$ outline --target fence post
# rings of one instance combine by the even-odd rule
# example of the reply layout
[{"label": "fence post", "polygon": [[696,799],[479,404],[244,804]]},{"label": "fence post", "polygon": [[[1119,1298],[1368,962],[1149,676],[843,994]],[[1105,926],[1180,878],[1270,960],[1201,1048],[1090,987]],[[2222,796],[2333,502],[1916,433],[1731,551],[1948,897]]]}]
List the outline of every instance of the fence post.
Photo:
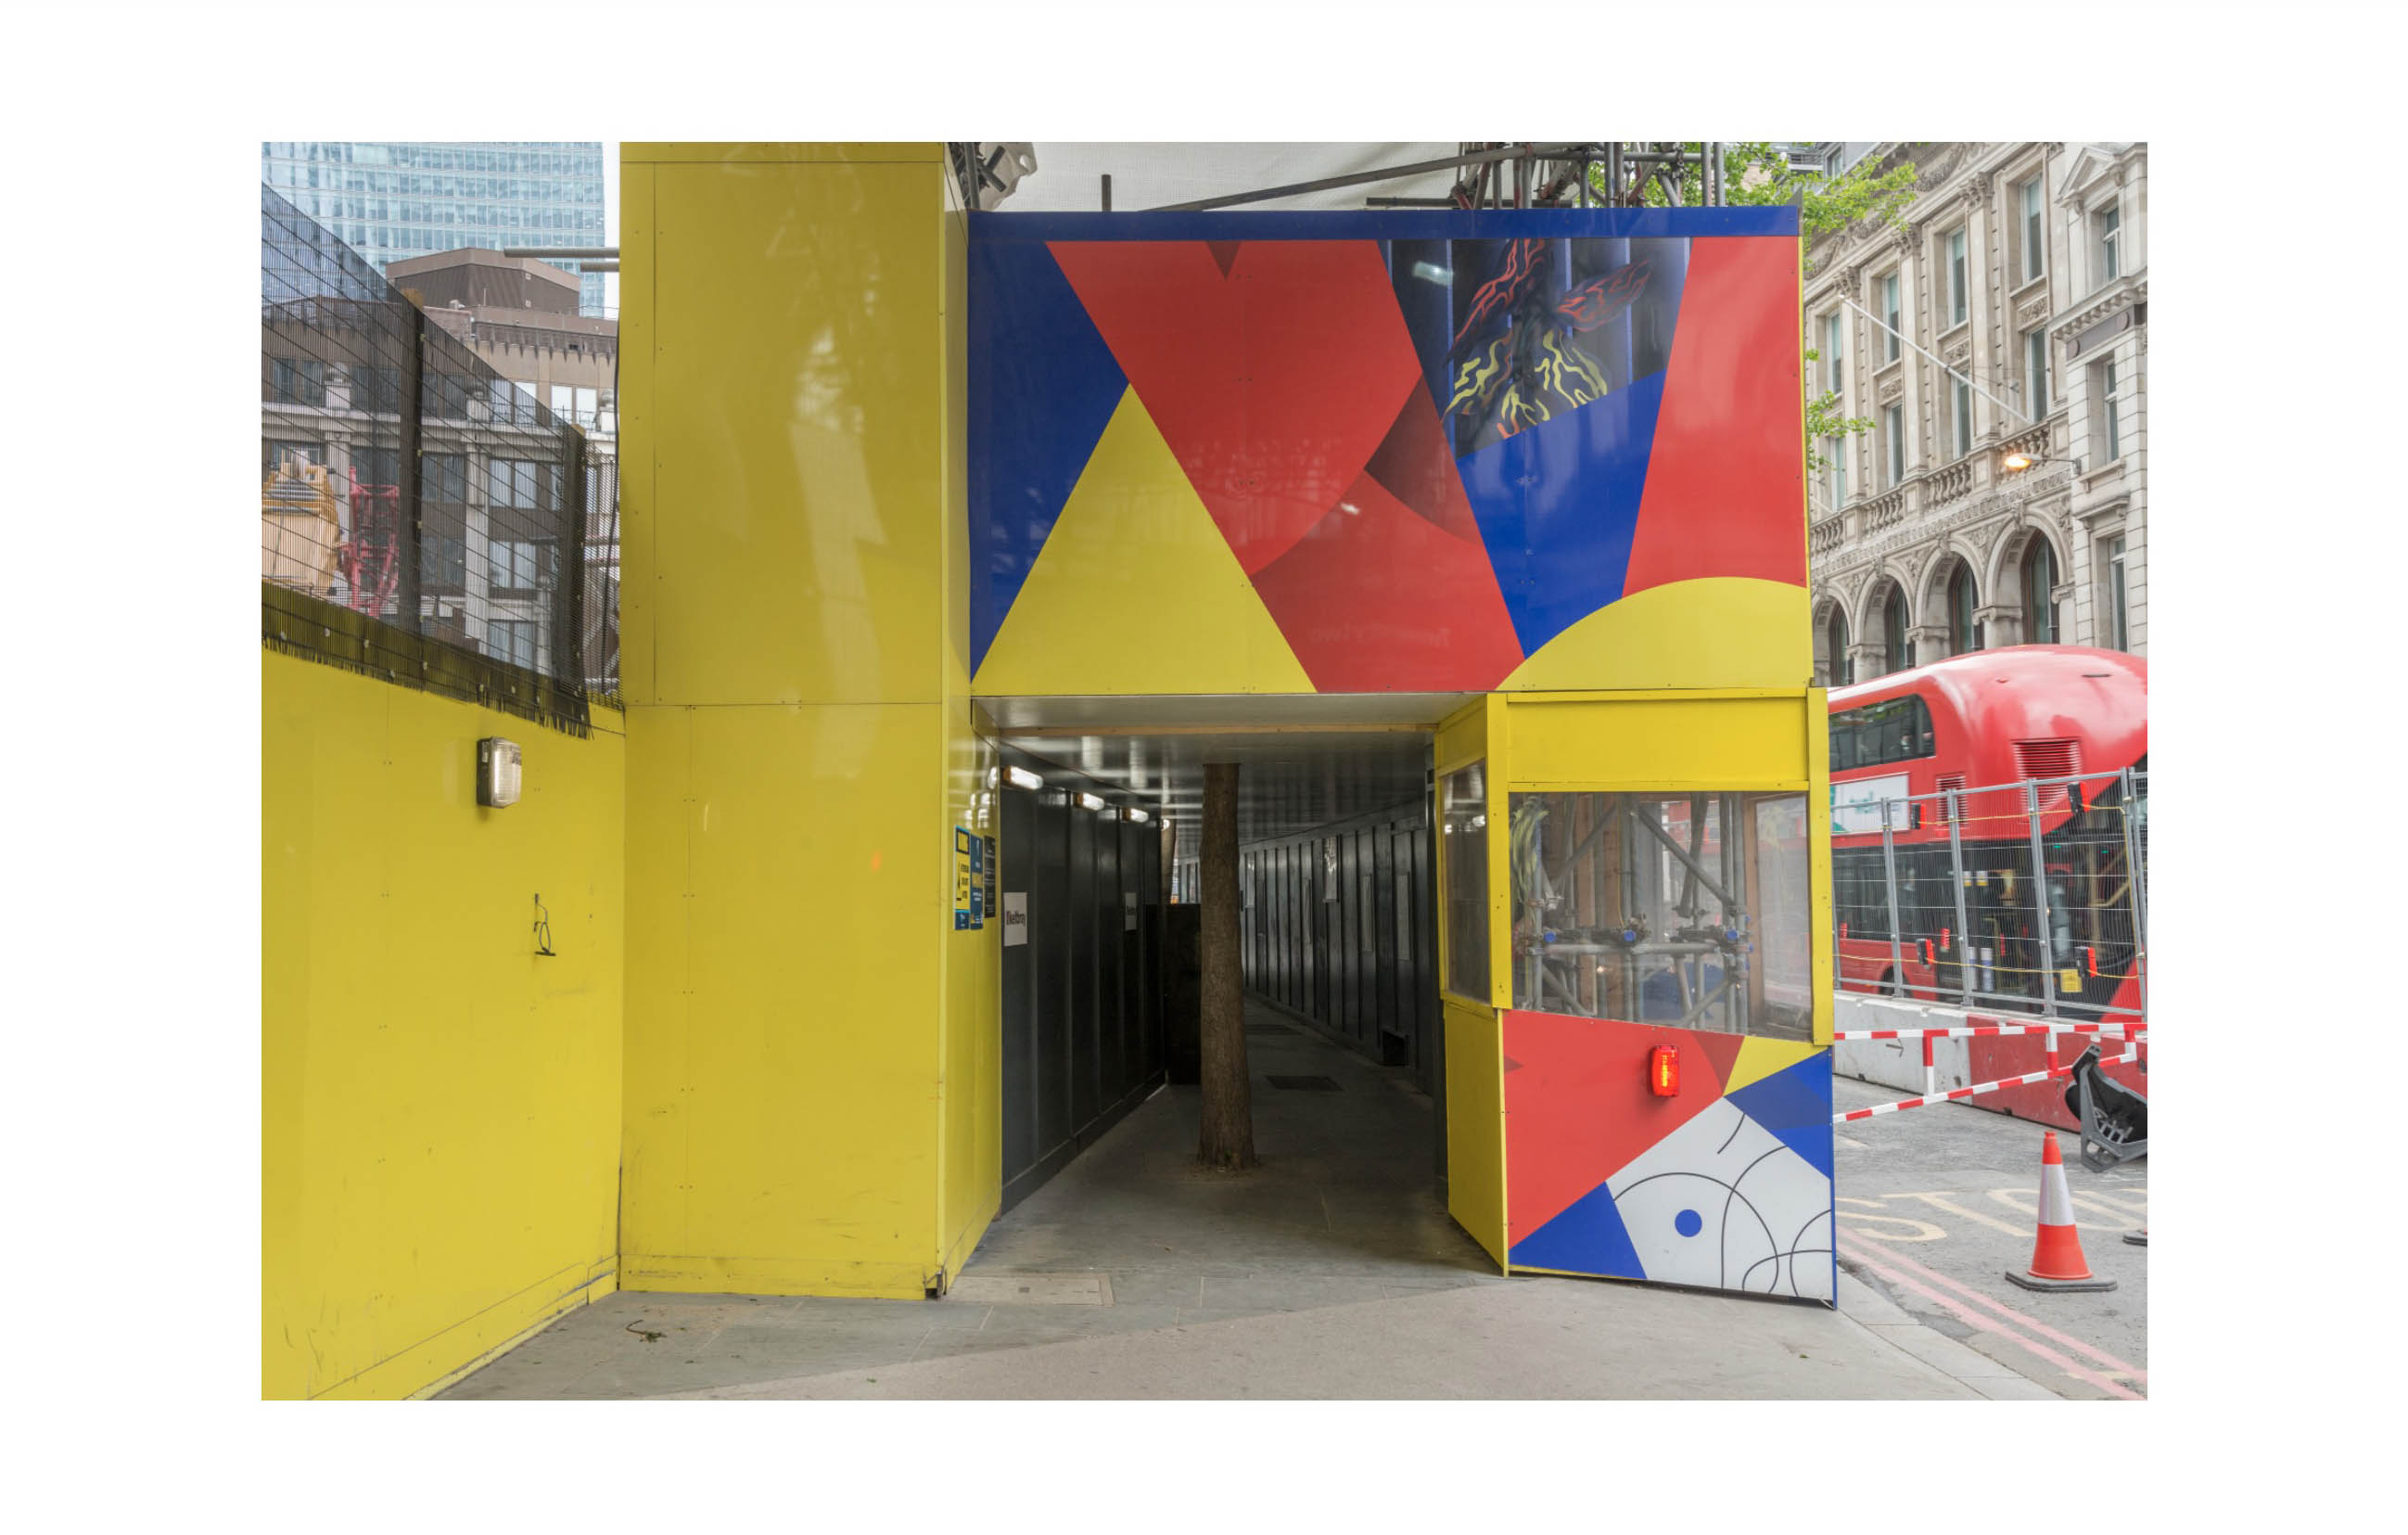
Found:
[{"label": "fence post", "polygon": [[2040,785],[2038,780],[2026,780],[2028,820],[2037,936],[2042,983],[2043,1012],[2053,1018],[2058,1011],[2057,992],[2057,979],[2051,927],[2041,817]]},{"label": "fence post", "polygon": [[1961,830],[1963,802],[1960,790],[1948,790],[1945,800],[1949,821],[1949,835],[1956,924],[1955,937],[1959,961],[1961,999],[1967,1010],[1971,1007],[1976,969],[1967,963],[1971,935],[1966,905],[1964,869],[1962,861]]},{"label": "fence post", "polygon": [[553,631],[548,675],[562,690],[581,696],[589,681],[582,654],[582,613],[587,565],[585,553],[589,524],[584,495],[585,475],[584,438],[580,428],[554,419],[563,463],[563,507],[555,510],[555,584],[551,617]]},{"label": "fence post", "polygon": [[412,304],[389,290],[390,299],[411,317],[407,379],[396,402],[398,478],[407,481],[407,497],[397,484],[395,508],[398,571],[396,624],[413,636],[426,632],[422,588],[423,490],[423,416],[426,352],[425,331],[434,323]]},{"label": "fence post", "polygon": [[2127,863],[2128,889],[2133,922],[2134,974],[2144,1018],[2146,1013],[2146,974],[2143,957],[2145,945],[2145,902],[2142,854],[2132,818],[2137,790],[2136,773],[2128,766],[2120,772],[2119,819]]},{"label": "fence post", "polygon": [[1892,807],[1897,801],[1883,799],[1881,813],[1881,829],[1892,965],[1891,973],[1898,995],[1905,995],[1901,935],[1902,923],[1898,896],[1899,891],[1892,822]]}]

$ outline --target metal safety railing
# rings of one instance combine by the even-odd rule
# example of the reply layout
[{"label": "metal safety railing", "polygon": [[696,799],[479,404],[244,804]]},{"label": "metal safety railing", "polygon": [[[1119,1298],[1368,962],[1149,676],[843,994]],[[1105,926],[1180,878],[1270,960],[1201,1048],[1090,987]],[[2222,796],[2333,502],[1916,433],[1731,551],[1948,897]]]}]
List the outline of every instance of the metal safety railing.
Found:
[{"label": "metal safety railing", "polygon": [[1833,880],[1840,987],[2043,1015],[2096,1018],[2112,1008],[2146,1010],[2146,770],[2128,769],[1873,798],[1848,782],[1833,784]]}]

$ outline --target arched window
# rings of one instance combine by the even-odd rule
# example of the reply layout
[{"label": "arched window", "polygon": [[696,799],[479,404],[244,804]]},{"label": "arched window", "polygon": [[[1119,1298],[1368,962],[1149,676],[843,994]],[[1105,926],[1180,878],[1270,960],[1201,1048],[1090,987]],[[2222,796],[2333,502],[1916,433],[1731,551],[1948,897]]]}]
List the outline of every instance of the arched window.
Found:
[{"label": "arched window", "polygon": [[1826,621],[1825,635],[1827,655],[1826,686],[1842,688],[1854,681],[1848,653],[1848,626],[1844,610],[1836,601],[1831,607]]},{"label": "arched window", "polygon": [[2033,536],[2022,559],[2022,577],[2025,635],[2028,643],[2053,644],[2061,643],[2054,589],[2058,582],[2057,565],[2052,549],[2044,537]]},{"label": "arched window", "polygon": [[1911,664],[1906,636],[1907,624],[1907,603],[1904,590],[1894,582],[1889,585],[1882,609],[1885,673],[1907,668]]},{"label": "arched window", "polygon": [[1978,621],[1974,615],[1978,601],[1972,569],[1960,559],[1956,565],[1947,583],[1947,599],[1949,651],[1952,655],[1968,653],[1982,649]]}]

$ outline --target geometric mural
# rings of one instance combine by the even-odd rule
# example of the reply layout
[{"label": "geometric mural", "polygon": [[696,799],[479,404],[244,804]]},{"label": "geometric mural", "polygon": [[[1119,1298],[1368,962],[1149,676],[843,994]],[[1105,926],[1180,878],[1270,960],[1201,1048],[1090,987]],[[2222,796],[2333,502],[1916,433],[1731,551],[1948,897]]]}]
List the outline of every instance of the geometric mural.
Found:
[{"label": "geometric mural", "polygon": [[[1140,510],[1187,539],[1185,510],[1145,509],[1167,492],[1157,476],[1131,482],[1097,452],[1108,427],[1134,409],[1236,566],[1234,591],[1216,574],[1186,601],[1257,613],[1284,653],[1248,673],[1240,691],[1464,692],[1492,689],[1571,627],[1636,591],[1704,578],[1743,577],[1803,588],[1806,577],[1799,450],[1795,209],[1489,210],[1476,213],[972,214],[968,259],[970,636],[974,691],[1088,691],[1066,636],[1087,631],[1054,611],[1007,624],[1023,604],[1124,609],[1118,585],[1193,585],[1163,548],[1124,541],[1053,562],[1091,576],[1029,584],[1049,545]],[[1184,675],[1182,648],[1168,646],[1132,691],[1206,692],[1227,684]],[[1081,491],[1094,506],[1082,520],[1062,515]]]},{"label": "geometric mural", "polygon": [[[1806,1043],[1517,1010],[1503,1012],[1508,1260],[1514,1269],[1623,1278],[1836,1302],[1829,1050]],[[1680,1077],[1675,1096],[1656,1097],[1647,1084],[1650,1054],[1660,1044],[1676,1049]]]}]

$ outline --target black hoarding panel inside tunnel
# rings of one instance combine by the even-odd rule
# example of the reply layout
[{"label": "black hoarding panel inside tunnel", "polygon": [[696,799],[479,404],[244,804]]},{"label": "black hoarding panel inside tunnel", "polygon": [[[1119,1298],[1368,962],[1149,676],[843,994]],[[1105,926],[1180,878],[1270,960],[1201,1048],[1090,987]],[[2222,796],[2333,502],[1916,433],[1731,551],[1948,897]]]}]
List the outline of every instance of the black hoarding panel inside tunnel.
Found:
[{"label": "black hoarding panel inside tunnel", "polygon": [[1250,991],[1313,1022],[1370,1058],[1408,1069],[1423,1086],[1436,1092],[1440,1054],[1432,822],[1419,803],[1243,850],[1257,906],[1246,913],[1250,955],[1261,956],[1247,977]]},{"label": "black hoarding panel inside tunnel", "polygon": [[[1001,1148],[1003,1179],[1007,1182],[1034,1164],[1039,1155],[1038,1087],[1039,1054],[1034,948],[1026,942],[1007,943],[1000,949]],[[1034,793],[1008,788],[999,795],[998,895],[1027,894],[1038,811]],[[1015,935],[1008,927],[1003,937],[1027,936],[1025,927]]]},{"label": "black hoarding panel inside tunnel", "polygon": [[1070,935],[1068,949],[1068,1003],[1071,1025],[1071,1108],[1073,1126],[1085,1126],[1100,1108],[1100,1083],[1096,1068],[1100,1057],[1098,975],[1095,914],[1096,900],[1096,824],[1093,815],[1075,806],[1067,808],[1068,823],[1068,878],[1063,917]]},{"label": "black hoarding panel inside tunnel", "polygon": [[1151,821],[1127,827],[1124,832],[1125,866],[1130,869],[1138,917],[1137,929],[1126,936],[1133,948],[1130,1071],[1132,1088],[1150,1079],[1160,1065],[1161,980],[1159,959],[1162,901],[1160,825]]},{"label": "black hoarding panel inside tunnel", "polygon": [[1125,980],[1125,959],[1123,941],[1125,903],[1120,852],[1120,822],[1099,818],[1090,812],[1087,816],[1093,826],[1096,865],[1093,912],[1097,970],[1096,1075],[1098,1111],[1115,1103],[1123,1094],[1126,1038]]},{"label": "black hoarding panel inside tunnel", "polygon": [[[1072,1105],[1074,1039],[1071,990],[1072,936],[1069,921],[1068,807],[1034,795],[1035,802],[1029,854],[1029,945],[1036,1013],[1034,1031],[1038,1043],[1036,1156],[1042,1158],[1068,1141],[1076,1129]],[[1010,847],[1003,850],[1007,871],[1014,866]]]}]

